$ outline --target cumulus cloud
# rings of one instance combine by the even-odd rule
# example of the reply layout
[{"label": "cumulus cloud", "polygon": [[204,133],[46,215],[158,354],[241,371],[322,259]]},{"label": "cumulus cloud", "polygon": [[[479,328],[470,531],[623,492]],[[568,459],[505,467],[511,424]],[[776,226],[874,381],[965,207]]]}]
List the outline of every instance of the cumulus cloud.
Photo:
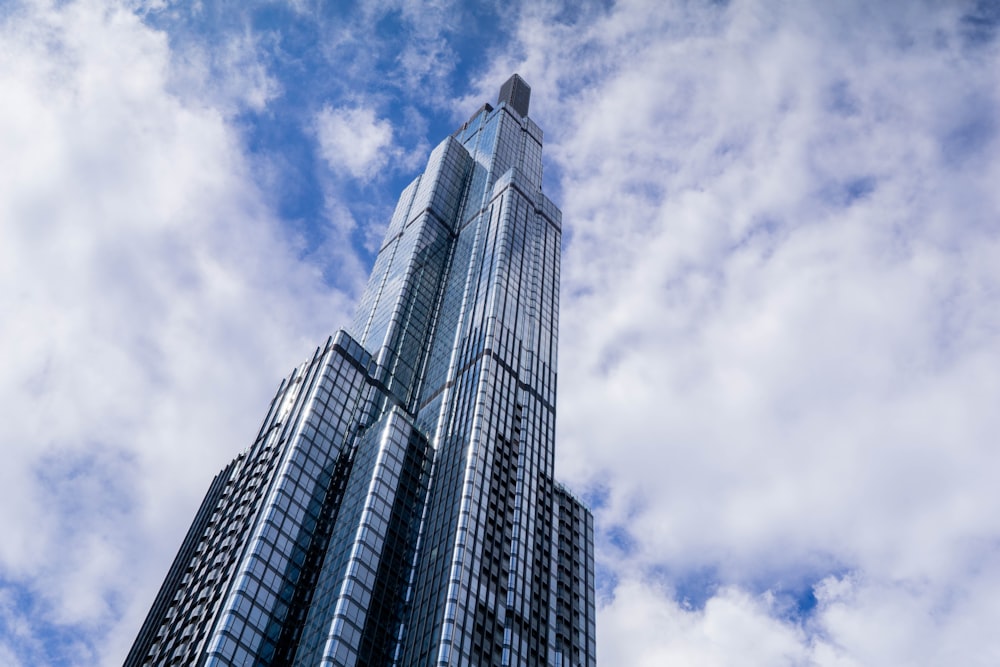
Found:
[{"label": "cumulus cloud", "polygon": [[[164,36],[118,5],[82,0],[71,4],[25,3],[6,11],[0,24],[0,85],[5,90],[0,112],[0,170],[6,181],[0,192],[0,352],[0,399],[9,418],[0,438],[5,463],[0,468],[0,636],[0,656],[16,655],[25,664],[119,664],[211,474],[250,440],[257,419],[278,379],[347,315],[351,298],[324,285],[315,266],[301,262],[256,188],[237,135],[224,121],[232,109],[202,95],[202,86],[185,87],[175,67],[188,71],[193,55],[175,58]],[[190,476],[192,461],[205,473]]]},{"label": "cumulus cloud", "polygon": [[614,601],[603,610],[599,633],[609,645],[598,647],[606,664],[651,667],[676,664],[721,667],[735,664],[769,666],[805,664],[810,651],[801,628],[775,618],[771,613],[777,605],[766,596],[753,597],[736,589],[726,589],[714,597],[700,610],[694,611],[671,599],[670,592],[650,587],[639,581],[629,580],[619,584]]},{"label": "cumulus cloud", "polygon": [[[663,3],[510,4],[498,9],[516,39],[490,46],[490,64],[454,119],[460,121],[515,70],[533,86],[532,115],[546,131],[547,191],[565,210],[558,471],[596,507],[601,592],[597,643],[601,664],[994,664],[998,661],[1000,497],[996,490],[1000,344],[997,124],[997,21],[986,3],[840,3],[809,7],[757,1]],[[119,664],[212,473],[249,441],[270,387],[354,306],[348,290],[364,278],[350,235],[371,233],[366,209],[346,206],[349,179],[369,185],[382,170],[412,169],[428,120],[408,105],[390,112],[387,87],[361,85],[380,67],[395,87],[448,90],[461,15],[451,3],[369,2],[349,17],[320,18],[299,2],[300,21],[316,20],[326,58],[351,92],[302,112],[329,170],[322,203],[332,229],[318,248],[290,235],[270,210],[267,173],[287,166],[272,155],[249,157],[235,128],[246,109],[264,119],[284,88],[261,56],[263,44],[292,72],[296,55],[266,30],[242,28],[211,44],[157,32],[119,4],[82,0],[70,3],[20,2],[0,18],[0,169],[6,180],[0,194],[0,398],[11,418],[0,438],[0,664]],[[376,24],[390,26],[398,38],[361,48]],[[144,4],[150,24],[174,11],[168,3]],[[451,109],[454,102],[435,95],[426,105]]]},{"label": "cumulus cloud", "polygon": [[369,181],[388,163],[392,155],[393,133],[391,124],[386,120],[377,118],[374,109],[362,107],[349,107],[333,108],[325,105],[318,113],[315,120],[315,128],[321,155],[333,170],[345,172],[358,179]]},{"label": "cumulus cloud", "polygon": [[997,658],[996,647],[982,644],[982,638],[989,635],[995,614],[996,578],[973,576],[969,584],[944,595],[929,584],[876,582],[855,575],[829,576],[815,586],[816,605],[810,619],[804,623],[789,615],[789,603],[771,592],[752,594],[734,585],[720,588],[698,609],[678,598],[675,591],[630,577],[619,584],[614,597],[602,610],[599,634],[606,643],[598,649],[606,664],[727,666],[732,665],[814,665],[826,667],[896,664],[944,665],[948,664],[993,665]]},{"label": "cumulus cloud", "polygon": [[[613,664],[665,664],[655,640],[633,642],[621,628],[642,618],[632,583],[665,578],[678,588],[642,593],[673,623],[705,622],[715,605],[767,595],[819,601],[792,605],[790,622],[766,605],[751,608],[801,645],[787,660],[762,647],[736,663],[898,664],[980,662],[999,648],[986,626],[968,622],[982,612],[1000,614],[969,582],[994,580],[1000,572],[984,555],[1000,536],[1000,498],[991,475],[1000,463],[996,449],[1000,320],[996,179],[997,48],[992,31],[968,33],[980,8],[850,4],[795,8],[738,0],[727,4],[626,2],[568,17],[559,7],[533,8],[520,18],[517,41],[483,78],[484,91],[515,69],[533,85],[533,113],[545,131],[567,234],[563,271],[558,468],[596,501],[600,566],[620,591],[599,615],[599,652]],[[825,598],[831,581],[852,581],[853,597]],[[699,588],[694,611],[683,611],[677,589]],[[910,621],[880,639],[884,619],[896,613]],[[956,632],[966,641],[947,642],[951,654],[928,649]],[[700,654],[696,637],[688,647],[709,664],[735,662]]]}]

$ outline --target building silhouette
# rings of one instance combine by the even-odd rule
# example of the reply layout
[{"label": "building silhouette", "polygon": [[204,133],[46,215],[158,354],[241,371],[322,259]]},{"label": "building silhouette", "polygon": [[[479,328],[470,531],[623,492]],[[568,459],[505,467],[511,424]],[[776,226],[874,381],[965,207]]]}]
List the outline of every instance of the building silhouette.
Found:
[{"label": "building silhouette", "polygon": [[425,171],[402,192],[351,329],[337,333],[282,382],[254,443],[215,477],[125,662],[131,665],[578,665],[595,666],[593,522],[590,512],[553,478],[561,213],[542,192],[542,132],[527,115],[531,88],[516,74],[503,85],[496,107],[486,104],[431,153]]}]

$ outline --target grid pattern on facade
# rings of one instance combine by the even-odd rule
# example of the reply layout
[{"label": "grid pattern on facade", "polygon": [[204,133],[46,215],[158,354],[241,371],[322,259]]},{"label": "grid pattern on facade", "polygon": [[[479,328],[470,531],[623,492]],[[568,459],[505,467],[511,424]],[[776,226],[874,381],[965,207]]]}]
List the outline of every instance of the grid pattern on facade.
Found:
[{"label": "grid pattern on facade", "polygon": [[405,604],[406,593],[426,487],[429,462],[426,439],[414,431],[408,417],[394,407],[358,441],[353,474],[345,491],[342,509],[329,543],[329,553],[306,624],[306,628],[295,664],[312,665],[324,661],[334,665],[355,664],[372,664],[372,655],[384,660],[394,654]]},{"label": "grid pattern on facade", "polygon": [[487,104],[431,153],[426,170],[402,192],[350,332],[339,332],[280,387],[255,443],[215,479],[125,664],[409,666],[484,665],[594,665],[593,520],[586,508],[553,481],[561,226],[560,210],[542,193],[542,131],[526,116],[531,88],[517,77],[506,84],[496,108]]},{"label": "grid pattern on facade", "polygon": [[230,464],[224,486],[212,485],[198,516],[209,515],[196,541],[185,540],[174,567],[183,566],[184,572],[166,609],[158,613],[155,605],[145,624],[158,627],[152,641],[141,646],[137,640],[125,665],[193,664],[204,653],[206,644],[224,607],[223,600],[234,578],[239,560],[259,513],[269,483],[289,442],[290,433],[286,423],[283,427],[280,417],[293,409],[297,404],[303,379],[314,375],[319,361],[315,355],[313,361],[297,369],[279,389],[255,443]]},{"label": "grid pattern on facade", "polygon": [[419,536],[421,517],[429,479],[430,457],[429,442],[411,426],[405,451],[393,453],[403,455],[394,461],[393,465],[401,464],[395,496],[391,509],[382,554],[376,574],[371,605],[368,610],[359,653],[359,664],[391,664],[399,655],[409,607],[411,572]]},{"label": "grid pattern on facade", "polygon": [[498,103],[505,102],[509,104],[522,116],[527,116],[530,99],[530,88],[526,82],[519,76],[515,74],[511,77],[502,85],[498,98]]},{"label": "grid pattern on facade", "polygon": [[[526,143],[536,144],[535,133],[528,137],[527,123],[514,121],[502,105],[490,118],[470,122],[460,136],[476,158],[477,175],[470,179],[470,206],[478,206],[478,188],[490,184],[492,192],[484,207],[461,229],[455,261],[468,267],[464,276],[450,276],[462,292],[449,286],[443,301],[459,332],[445,386],[451,385],[448,402],[428,396],[424,408],[440,410],[442,427],[426,545],[438,554],[452,554],[450,565],[442,560],[422,568],[417,590],[424,591],[416,617],[428,630],[414,632],[407,664],[541,664],[550,653],[541,614],[532,614],[532,604],[549,585],[548,557],[535,558],[535,517],[527,509],[542,501],[536,482],[539,470],[550,478],[554,456],[555,355],[559,230],[536,206],[539,183],[531,183],[519,168]],[[516,445],[516,456],[505,458],[498,469],[496,453],[484,444],[491,440]],[[490,497],[500,479],[505,490],[504,511],[497,513],[497,499]],[[439,383],[427,382],[427,390],[434,391]],[[551,528],[551,519],[545,521],[543,535]],[[538,168],[530,170],[540,178],[540,159]],[[498,471],[509,470],[507,479]]]},{"label": "grid pattern on facade", "polygon": [[295,411],[289,415],[295,428],[280,468],[273,478],[270,490],[223,608],[212,643],[208,649],[208,664],[254,664],[258,659],[267,663],[274,660],[284,625],[301,624],[302,609],[295,609],[295,601],[309,596],[295,591],[309,586],[302,573],[317,534],[316,525],[326,518],[322,513],[325,504],[328,513],[335,511],[337,503],[326,502],[327,496],[336,495],[337,484],[331,484],[345,440],[349,439],[370,392],[356,366],[346,360],[340,349],[329,344],[314,372],[305,377]]},{"label": "grid pattern on facade", "polygon": [[[154,650],[154,643],[164,644],[170,633],[170,627],[163,627],[163,623],[176,599],[182,586],[188,586],[191,581],[189,577],[193,570],[190,566],[216,508],[238,461],[234,461],[215,477],[203,501],[147,617],[134,644],[125,660],[125,666],[148,664],[159,654],[166,653],[159,645]],[[199,622],[204,619],[186,619],[187,624],[197,627]],[[204,634],[203,624],[198,630],[198,634]]]},{"label": "grid pattern on facade", "polygon": [[593,518],[589,511],[564,487],[556,486],[555,495],[557,520],[555,525],[556,567],[556,586],[555,623],[551,626],[554,637],[556,667],[595,667],[596,661],[594,556],[593,551]]}]

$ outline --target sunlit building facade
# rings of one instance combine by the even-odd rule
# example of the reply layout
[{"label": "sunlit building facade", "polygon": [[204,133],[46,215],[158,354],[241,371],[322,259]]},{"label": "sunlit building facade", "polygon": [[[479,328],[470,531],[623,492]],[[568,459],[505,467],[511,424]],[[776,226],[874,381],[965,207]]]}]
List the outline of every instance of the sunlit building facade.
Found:
[{"label": "sunlit building facade", "polygon": [[531,90],[517,74],[504,84],[496,107],[486,104],[431,153],[425,171],[402,192],[351,329],[336,334],[281,384],[254,443],[215,477],[126,661],[126,665],[553,665],[558,667],[595,666],[593,522],[590,512],[553,478],[561,212],[542,192],[542,132],[527,115]]}]

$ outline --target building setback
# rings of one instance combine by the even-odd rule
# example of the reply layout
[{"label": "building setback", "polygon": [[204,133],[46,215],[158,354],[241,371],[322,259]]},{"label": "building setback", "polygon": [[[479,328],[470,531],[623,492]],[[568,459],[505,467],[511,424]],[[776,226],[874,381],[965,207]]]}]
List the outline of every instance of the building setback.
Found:
[{"label": "building setback", "polygon": [[586,508],[553,478],[561,212],[542,192],[542,132],[527,115],[531,88],[516,74],[503,85],[496,107],[486,104],[431,153],[425,171],[402,192],[351,329],[337,332],[281,384],[254,443],[214,478],[124,665],[398,665],[403,666],[512,665],[595,666],[593,518]]}]

